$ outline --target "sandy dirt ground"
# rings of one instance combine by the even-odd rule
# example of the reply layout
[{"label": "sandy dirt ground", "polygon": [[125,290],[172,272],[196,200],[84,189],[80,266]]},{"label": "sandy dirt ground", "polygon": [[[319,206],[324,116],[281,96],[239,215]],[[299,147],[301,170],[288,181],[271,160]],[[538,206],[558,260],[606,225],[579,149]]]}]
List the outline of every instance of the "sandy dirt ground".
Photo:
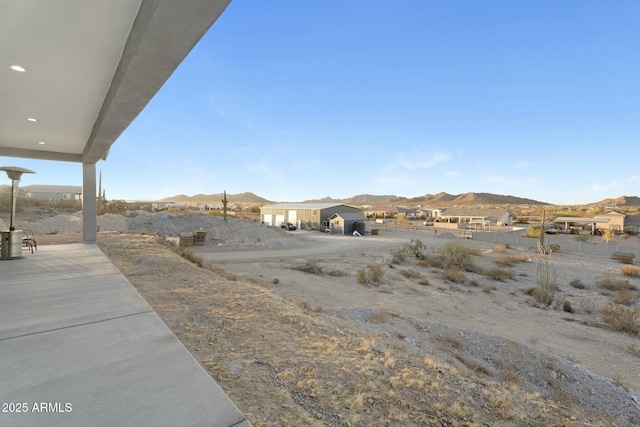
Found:
[{"label": "sandy dirt ground", "polygon": [[[551,255],[558,288],[553,304],[546,308],[525,291],[537,285],[536,248],[510,247],[460,240],[476,248],[473,260],[477,272],[466,272],[466,282],[457,284],[443,279],[441,268],[421,266],[417,257],[393,260],[398,250],[419,238],[429,256],[452,240],[407,232],[387,231],[381,236],[333,236],[314,232],[296,231],[273,247],[230,247],[214,244],[190,248],[181,258],[159,235],[99,233],[98,245],[127,277],[255,426],[298,426],[303,425],[362,426],[473,425],[510,426],[639,425],[640,409],[636,392],[640,389],[640,341],[637,336],[612,330],[603,321],[599,312],[616,297],[597,285],[602,279],[619,280],[622,264],[608,258],[560,252]],[[506,254],[522,261],[499,268],[510,271],[512,279],[494,280],[479,272],[492,268]],[[380,284],[362,284],[358,279],[360,269],[377,264],[385,274]],[[632,287],[629,308],[637,308],[639,278],[625,277]],[[65,237],[43,235],[40,244],[52,243]],[[569,300],[573,313],[563,310]]]},{"label": "sandy dirt ground", "polygon": [[[406,262],[393,269],[388,268],[393,252],[412,239],[423,241],[430,250],[435,250],[448,242],[431,234],[387,231],[384,235],[363,237],[322,235],[318,233],[305,233],[311,243],[291,248],[262,251],[240,250],[232,251],[214,248],[194,248],[196,253],[206,260],[244,278],[263,285],[282,297],[326,311],[363,307],[375,307],[395,316],[429,320],[461,328],[499,336],[561,356],[589,370],[624,384],[633,390],[640,391],[640,361],[628,351],[640,344],[636,336],[626,335],[597,326],[599,309],[609,300],[596,286],[596,281],[609,277],[620,277],[621,264],[608,258],[558,252],[552,255],[559,291],[556,297],[558,302],[546,309],[524,291],[536,286],[537,274],[536,251],[532,248],[512,248],[500,253],[526,256],[530,260],[511,267],[516,279],[499,282],[477,275],[474,286],[452,284],[440,279],[439,275]],[[385,278],[382,285],[376,288],[359,286],[356,280],[357,271],[370,264],[385,266]],[[293,269],[310,261],[324,268],[342,270],[346,275],[336,277],[316,276]],[[488,269],[497,257],[493,243],[465,242],[481,249],[483,255],[474,257],[475,262]],[[430,282],[431,286],[424,286],[403,276],[401,272],[409,268],[420,271]],[[575,308],[575,313],[564,312],[561,304],[567,298]],[[573,287],[569,283],[578,278],[585,286],[584,291]],[[640,285],[640,279],[630,279],[635,286]],[[482,288],[488,285],[496,288],[488,292]],[[593,313],[585,313],[586,304]],[[271,284],[274,278],[279,279],[277,285]]]}]

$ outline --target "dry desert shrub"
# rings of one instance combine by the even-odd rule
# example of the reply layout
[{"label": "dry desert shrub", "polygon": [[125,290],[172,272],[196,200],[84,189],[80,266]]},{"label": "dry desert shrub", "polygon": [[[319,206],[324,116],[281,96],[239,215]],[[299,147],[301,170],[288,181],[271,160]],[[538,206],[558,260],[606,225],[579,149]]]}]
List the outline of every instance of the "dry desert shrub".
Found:
[{"label": "dry desert shrub", "polygon": [[592,297],[582,297],[580,300],[580,307],[584,313],[591,314],[591,313],[595,313],[597,310],[597,305],[595,299]]},{"label": "dry desert shrub", "polygon": [[423,256],[427,248],[425,244],[421,240],[417,239],[415,240],[411,239],[409,243],[405,244],[403,249],[406,254],[419,258]]},{"label": "dry desert shrub", "polygon": [[611,259],[612,259],[625,264],[633,264],[635,256],[635,254],[631,253],[627,253],[619,251],[616,252],[615,252],[611,255]]},{"label": "dry desert shrub", "polygon": [[402,249],[398,249],[393,253],[392,258],[390,262],[391,264],[398,265],[405,261],[406,257],[406,254],[403,247]]},{"label": "dry desert shrub", "polygon": [[440,255],[442,256],[444,269],[445,268],[457,267],[458,269],[470,271],[474,268],[472,259],[472,255],[478,255],[479,253],[478,249],[469,246],[457,241],[451,241],[444,245],[439,251]]},{"label": "dry desert shrub", "polygon": [[316,275],[323,275],[324,272],[321,266],[320,267],[317,263],[310,261],[309,261],[305,263],[306,264],[291,266],[290,269]]},{"label": "dry desert shrub", "polygon": [[528,226],[526,231],[523,235],[526,237],[535,238],[540,238],[541,232],[541,227],[538,225],[531,225],[533,226]]},{"label": "dry desert shrub", "polygon": [[493,251],[497,253],[504,253],[506,249],[507,249],[505,245],[496,245],[493,247]]},{"label": "dry desert shrub", "polygon": [[601,312],[602,317],[605,323],[607,323],[612,329],[630,334],[637,335],[640,331],[640,311],[636,308],[628,308],[618,304],[612,303],[604,308]]},{"label": "dry desert shrub", "polygon": [[574,313],[575,311],[571,304],[569,300],[565,299],[563,303],[563,310],[566,312],[570,313]]},{"label": "dry desert shrub", "polygon": [[465,272],[462,269],[455,266],[451,266],[449,267],[445,267],[442,272],[442,279],[449,282],[460,284],[466,283],[467,279]]},{"label": "dry desert shrub", "polygon": [[550,256],[542,255],[538,257],[537,280],[537,286],[533,295],[538,302],[547,306],[551,305],[554,300],[557,288],[555,270],[552,264]]},{"label": "dry desert shrub", "polygon": [[580,279],[574,279],[569,282],[569,285],[577,289],[585,289],[585,286]]},{"label": "dry desert shrub", "polygon": [[640,276],[640,267],[633,265],[626,265],[621,268],[620,273],[624,276],[629,277],[636,278]]},{"label": "dry desert shrub", "polygon": [[371,264],[365,268],[361,269],[357,272],[357,278],[359,283],[364,284],[379,285],[382,283],[384,276],[384,270],[380,266],[375,264]]}]

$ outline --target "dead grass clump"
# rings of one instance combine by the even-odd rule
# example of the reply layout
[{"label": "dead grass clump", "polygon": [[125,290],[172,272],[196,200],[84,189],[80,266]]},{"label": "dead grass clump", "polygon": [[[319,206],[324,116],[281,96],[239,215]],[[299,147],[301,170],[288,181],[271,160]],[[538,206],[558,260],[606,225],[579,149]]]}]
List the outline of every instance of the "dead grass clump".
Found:
[{"label": "dead grass clump", "polygon": [[601,289],[610,291],[631,290],[636,290],[635,286],[631,285],[628,280],[616,280],[609,278],[605,278],[597,281],[597,287]]},{"label": "dead grass clump", "polygon": [[361,269],[357,273],[357,279],[359,283],[364,284],[379,285],[382,283],[384,276],[384,271],[379,265],[373,264]]},{"label": "dead grass clump", "polygon": [[494,261],[496,264],[504,266],[511,266],[519,263],[524,262],[529,260],[528,256],[524,255],[517,255],[499,254]]},{"label": "dead grass clump", "polygon": [[633,265],[626,265],[621,268],[620,272],[623,276],[635,278],[640,277],[640,267]]},{"label": "dead grass clump", "polygon": [[502,282],[508,280],[513,279],[514,273],[511,271],[500,268],[494,267],[484,271],[484,275],[494,280]]},{"label": "dead grass clump", "polygon": [[482,286],[481,289],[484,293],[488,293],[492,292],[492,291],[497,289],[494,285],[486,284]]},{"label": "dead grass clump", "polygon": [[200,267],[204,267],[205,262],[202,258],[194,254],[190,249],[180,246],[176,246],[174,250],[179,255],[188,261]]},{"label": "dead grass clump", "polygon": [[391,264],[398,265],[405,261],[406,257],[406,254],[403,247],[402,249],[398,249],[393,253],[392,258],[390,262]]},{"label": "dead grass clump", "polygon": [[640,311],[636,308],[628,308],[618,304],[613,303],[606,306],[601,312],[602,317],[605,323],[606,323],[614,330],[636,335],[640,332]]},{"label": "dead grass clump", "polygon": [[224,278],[230,281],[237,281],[238,277],[234,274],[226,271],[218,267],[212,265],[205,262],[204,259],[196,255],[188,248],[177,246],[169,245],[169,247],[176,253],[188,261],[198,266],[199,267],[204,268],[214,273],[219,276]]},{"label": "dead grass clump", "polygon": [[634,344],[629,344],[627,347],[627,351],[634,356],[640,358],[640,347]]},{"label": "dead grass clump", "polygon": [[423,256],[418,263],[419,266],[429,268],[429,267],[438,268],[443,268],[444,264],[444,259],[440,256]]},{"label": "dead grass clump", "polygon": [[635,256],[635,254],[631,253],[627,253],[619,251],[615,251],[611,256],[611,260],[612,259],[625,264],[633,264]]},{"label": "dead grass clump", "polygon": [[637,299],[636,295],[627,289],[623,289],[615,291],[614,296],[614,302],[617,304],[628,305],[632,305]]},{"label": "dead grass clump", "polygon": [[411,268],[407,270],[402,270],[401,273],[403,276],[409,279],[416,280],[420,278],[421,277],[421,273]]},{"label": "dead grass clump", "polygon": [[341,277],[346,276],[346,273],[344,271],[336,269],[328,269],[330,270],[325,270],[325,274],[328,276],[333,277]]},{"label": "dead grass clump", "polygon": [[424,278],[420,279],[417,283],[423,286],[430,286],[431,283],[430,283],[428,279]]},{"label": "dead grass clump", "polygon": [[443,271],[441,276],[443,280],[454,283],[461,284],[465,283],[467,281],[467,277],[464,271],[460,268],[453,266],[449,267],[445,267]]}]

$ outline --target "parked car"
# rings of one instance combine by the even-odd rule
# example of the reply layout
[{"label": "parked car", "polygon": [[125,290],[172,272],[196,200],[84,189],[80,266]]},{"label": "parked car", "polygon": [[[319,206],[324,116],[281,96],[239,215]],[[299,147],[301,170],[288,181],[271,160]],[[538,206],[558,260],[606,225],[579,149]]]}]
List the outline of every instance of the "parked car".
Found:
[{"label": "parked car", "polygon": [[545,229],[545,234],[556,234],[558,233],[558,229],[555,228],[555,227],[551,227],[553,228],[550,228],[546,230]]},{"label": "parked car", "polygon": [[280,227],[283,229],[290,231],[295,231],[297,228],[294,224],[290,223],[286,222],[288,223],[282,223]]}]

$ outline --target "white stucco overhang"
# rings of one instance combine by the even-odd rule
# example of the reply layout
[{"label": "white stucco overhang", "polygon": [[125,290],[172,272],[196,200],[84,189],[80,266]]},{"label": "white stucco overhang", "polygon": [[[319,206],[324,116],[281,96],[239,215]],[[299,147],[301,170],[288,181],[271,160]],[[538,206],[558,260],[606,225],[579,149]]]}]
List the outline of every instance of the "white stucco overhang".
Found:
[{"label": "white stucco overhang", "polygon": [[[75,162],[82,163],[85,195],[95,179],[95,164],[106,157],[112,145],[148,103],[200,39],[227,7],[231,0],[0,0],[0,156]],[[25,71],[15,71],[12,66],[22,66]],[[90,205],[94,196],[84,198]]]},{"label": "white stucco overhang", "polygon": [[[64,0],[0,0],[0,152],[0,156],[5,156],[95,163],[106,156],[112,144],[141,111],[231,1],[229,0]],[[22,66],[27,71],[19,73],[11,69],[12,64]]]}]

